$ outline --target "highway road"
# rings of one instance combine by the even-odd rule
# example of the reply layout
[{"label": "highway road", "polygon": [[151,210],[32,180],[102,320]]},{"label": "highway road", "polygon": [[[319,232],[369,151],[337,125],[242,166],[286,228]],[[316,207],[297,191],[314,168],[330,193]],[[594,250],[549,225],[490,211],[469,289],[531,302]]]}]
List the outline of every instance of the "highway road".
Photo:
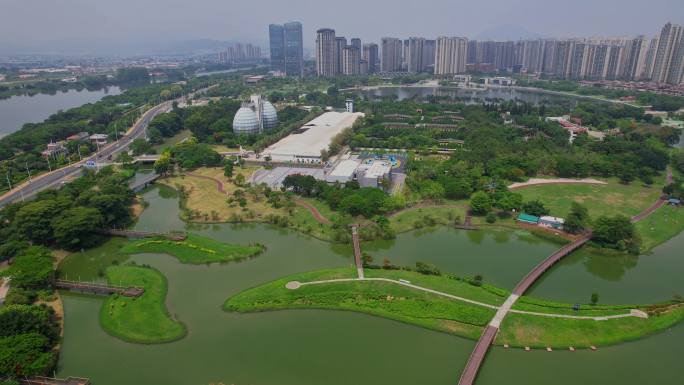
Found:
[{"label": "highway road", "polygon": [[[80,161],[34,178],[30,181],[26,181],[0,197],[0,208],[19,200],[31,198],[40,191],[50,188],[58,187],[64,182],[71,178],[79,176],[82,171],[81,169],[87,161],[93,161],[97,163],[106,163],[115,160],[119,153],[126,150],[135,139],[143,137],[144,138],[147,127],[154,117],[171,109],[174,101],[179,101],[182,99],[176,99],[159,104],[144,113],[130,129],[115,142],[110,143],[100,149],[100,151]],[[209,87],[188,95],[190,97],[197,93],[203,92],[212,87]]]}]

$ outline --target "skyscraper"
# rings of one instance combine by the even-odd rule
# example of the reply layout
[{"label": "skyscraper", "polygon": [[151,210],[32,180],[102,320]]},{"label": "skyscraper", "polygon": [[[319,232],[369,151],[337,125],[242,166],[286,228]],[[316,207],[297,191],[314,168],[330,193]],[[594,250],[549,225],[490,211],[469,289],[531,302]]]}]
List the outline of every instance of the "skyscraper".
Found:
[{"label": "skyscraper", "polygon": [[335,37],[335,61],[336,65],[335,70],[336,74],[343,74],[343,50],[347,45],[347,41],[346,37]]},{"label": "skyscraper", "polygon": [[381,57],[381,72],[392,72],[401,71],[402,63],[402,40],[390,37],[384,37],[381,41],[382,48]]},{"label": "skyscraper", "polygon": [[362,50],[362,43],[360,38],[352,38],[350,41],[350,45],[358,49],[360,53]]},{"label": "skyscraper", "polygon": [[434,65],[435,65],[434,75],[439,75],[456,74],[465,72],[468,52],[468,42],[466,38],[460,37],[438,37],[436,41]]},{"label": "skyscraper", "polygon": [[648,46],[648,42],[645,36],[641,35],[627,42],[625,66],[624,65],[622,76],[624,79],[633,80],[642,79],[645,71]]},{"label": "skyscraper", "polygon": [[272,71],[285,71],[285,39],[284,28],[282,25],[274,24],[270,24],[269,27],[270,62]]},{"label": "skyscraper", "polygon": [[288,76],[294,76],[303,77],[303,45],[302,24],[299,22],[289,22],[284,24],[284,51],[285,71]]},{"label": "skyscraper", "polygon": [[378,54],[378,45],[374,43],[371,43],[363,45],[363,53],[362,57],[367,63],[368,69],[368,73],[371,74],[378,72],[378,63],[379,59]]},{"label": "skyscraper", "polygon": [[316,67],[318,76],[322,76],[329,77],[337,75],[336,52],[336,43],[335,30],[327,28],[317,30],[316,47]]},{"label": "skyscraper", "polygon": [[658,38],[654,36],[648,44],[648,48],[646,54],[644,71],[641,75],[640,80],[648,80],[652,78],[655,61],[656,54],[658,46]]},{"label": "skyscraper", "polygon": [[360,74],[360,63],[361,59],[360,50],[356,46],[348,45],[343,48],[342,55],[342,73],[345,75],[356,75]]},{"label": "skyscraper", "polygon": [[423,51],[423,70],[427,70],[430,67],[434,66],[435,64],[436,40],[427,39],[424,44]]},{"label": "skyscraper", "polygon": [[424,71],[423,53],[425,42],[425,38],[417,37],[410,37],[409,40],[409,48],[408,53],[407,64],[408,72],[416,73]]},{"label": "skyscraper", "polygon": [[662,28],[654,61],[652,81],[664,83],[665,82],[675,84],[681,82],[681,68],[682,60],[681,56],[684,55],[684,47],[682,47],[682,27],[668,23]]}]

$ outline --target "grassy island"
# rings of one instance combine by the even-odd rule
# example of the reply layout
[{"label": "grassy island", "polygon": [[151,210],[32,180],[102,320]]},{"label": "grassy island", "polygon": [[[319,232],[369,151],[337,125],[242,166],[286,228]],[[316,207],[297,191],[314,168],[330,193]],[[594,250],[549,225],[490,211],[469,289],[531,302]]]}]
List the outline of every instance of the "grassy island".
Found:
[{"label": "grassy island", "polygon": [[[426,275],[411,271],[400,270],[366,269],[366,281],[352,280],[355,276],[351,269],[332,269],[299,274],[280,279],[239,293],[226,301],[223,308],[228,311],[249,312],[289,309],[327,309],[356,311],[408,323],[473,339],[477,339],[486,325],[509,294],[506,290],[452,276],[439,275]],[[526,346],[563,348],[613,344],[646,336],[665,329],[684,319],[684,307],[678,304],[644,305],[581,305],[579,310],[574,310],[572,305],[522,297],[504,321],[496,343],[520,347]],[[622,318],[609,318],[613,316],[629,314],[631,309],[638,309],[649,314],[647,319],[630,316]],[[295,289],[289,289],[284,286],[293,280],[304,284]],[[311,281],[350,279],[346,281],[305,284]],[[609,317],[604,320],[570,318],[577,317]],[[430,292],[419,288],[438,291],[447,295]],[[421,288],[409,287],[407,283]]]},{"label": "grassy island", "polygon": [[164,304],[167,290],[167,283],[165,277],[160,273],[152,268],[133,266],[110,266],[106,272],[107,278],[110,283],[123,286],[135,286],[142,287],[146,290],[142,296],[133,298],[116,295],[109,296],[103,304],[100,314],[101,325],[105,331],[116,337],[129,342],[148,344],[170,342],[177,340],[185,336],[187,330],[183,324],[171,318]]},{"label": "grassy island", "polygon": [[183,263],[195,264],[236,261],[256,256],[263,252],[265,247],[261,245],[256,245],[244,246],[224,243],[208,238],[193,234],[189,234],[186,240],[182,241],[173,241],[161,237],[136,241],[130,243],[122,247],[121,252],[129,254],[150,253],[163,253],[168,254],[177,258]]}]

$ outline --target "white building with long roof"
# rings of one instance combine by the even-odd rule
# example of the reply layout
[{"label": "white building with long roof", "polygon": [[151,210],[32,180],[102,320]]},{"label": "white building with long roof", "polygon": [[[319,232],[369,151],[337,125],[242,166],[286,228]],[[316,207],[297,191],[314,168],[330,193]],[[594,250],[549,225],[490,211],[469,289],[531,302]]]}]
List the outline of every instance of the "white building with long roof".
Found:
[{"label": "white building with long roof", "polygon": [[264,150],[262,154],[264,157],[268,156],[275,162],[284,162],[312,164],[322,164],[321,151],[328,149],[332,139],[347,128],[352,127],[358,118],[363,117],[364,113],[336,112],[326,112],[304,125],[296,132],[282,139]]}]

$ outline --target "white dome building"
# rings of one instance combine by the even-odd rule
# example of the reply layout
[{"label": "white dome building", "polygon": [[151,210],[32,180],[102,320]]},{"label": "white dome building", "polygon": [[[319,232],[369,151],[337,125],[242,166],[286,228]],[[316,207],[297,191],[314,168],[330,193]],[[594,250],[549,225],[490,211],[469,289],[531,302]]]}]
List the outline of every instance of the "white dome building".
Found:
[{"label": "white dome building", "polygon": [[234,117],[233,124],[233,129],[234,133],[255,134],[274,129],[278,126],[278,121],[277,112],[275,108],[271,103],[264,99],[259,95],[252,95],[249,103],[245,103],[237,112]]},{"label": "white dome building", "polygon": [[236,134],[252,134],[259,133],[260,129],[259,124],[256,113],[249,107],[241,107],[237,112],[234,117],[233,124],[233,132]]}]

